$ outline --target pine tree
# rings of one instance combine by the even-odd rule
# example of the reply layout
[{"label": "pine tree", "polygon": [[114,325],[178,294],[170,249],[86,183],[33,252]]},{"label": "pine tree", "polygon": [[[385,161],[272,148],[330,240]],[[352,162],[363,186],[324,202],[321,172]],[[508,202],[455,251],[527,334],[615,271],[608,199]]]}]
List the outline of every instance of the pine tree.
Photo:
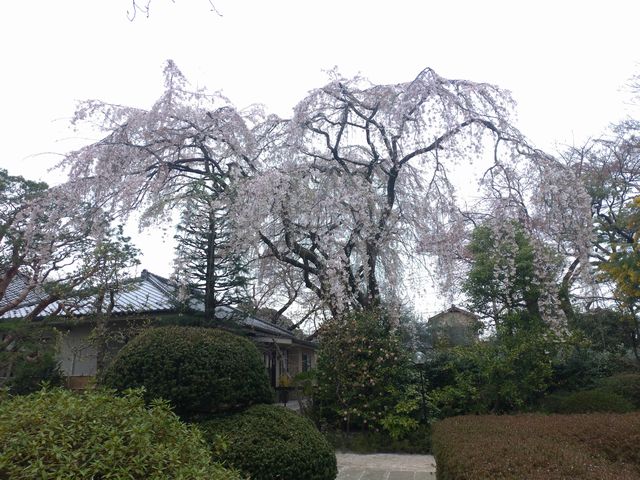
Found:
[{"label": "pine tree", "polygon": [[202,182],[196,186],[186,200],[175,238],[178,243],[176,254],[176,277],[188,286],[190,290],[203,300],[206,319],[213,319],[216,307],[226,305],[236,305],[246,299],[245,288],[248,282],[248,273],[247,262],[240,253],[234,250],[230,236],[230,224],[227,207],[214,183],[209,185]]}]

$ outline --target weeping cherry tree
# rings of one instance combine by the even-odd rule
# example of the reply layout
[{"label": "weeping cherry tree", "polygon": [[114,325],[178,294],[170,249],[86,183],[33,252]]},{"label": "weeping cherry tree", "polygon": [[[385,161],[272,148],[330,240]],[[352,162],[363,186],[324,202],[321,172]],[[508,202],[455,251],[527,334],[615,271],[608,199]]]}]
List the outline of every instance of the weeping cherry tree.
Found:
[{"label": "weeping cherry tree", "polygon": [[[252,251],[262,279],[269,284],[269,275],[286,271],[290,281],[304,286],[334,317],[352,309],[364,309],[396,302],[402,297],[406,268],[424,258],[437,267],[444,285],[453,289],[465,256],[465,243],[473,224],[499,225],[516,219],[540,245],[538,266],[551,245],[575,257],[585,254],[590,233],[588,198],[572,173],[555,159],[529,146],[512,121],[513,102],[507,92],[488,84],[446,79],[427,68],[410,82],[376,86],[360,78],[345,79],[335,75],[330,83],[311,92],[296,106],[291,120],[265,115],[260,107],[239,112],[222,95],[192,90],[173,62],[165,68],[165,92],[149,111],[91,101],[80,104],[75,122],[87,121],[103,130],[103,139],[68,155],[61,165],[67,168],[79,194],[90,196],[111,211],[125,215],[144,206],[146,219],[160,218],[183,201],[195,181],[219,182],[222,198],[229,198],[233,243],[239,248]],[[464,202],[456,184],[468,187],[473,181],[464,175],[485,164],[472,206]],[[551,291],[547,311],[553,316],[555,294]]]}]

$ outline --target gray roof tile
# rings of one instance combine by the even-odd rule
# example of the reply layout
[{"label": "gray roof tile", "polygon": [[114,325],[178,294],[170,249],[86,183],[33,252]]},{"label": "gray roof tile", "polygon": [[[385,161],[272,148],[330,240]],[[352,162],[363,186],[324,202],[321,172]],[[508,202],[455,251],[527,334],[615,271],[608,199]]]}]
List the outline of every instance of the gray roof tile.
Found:
[{"label": "gray roof tile", "polygon": [[[114,296],[114,306],[111,314],[119,315],[170,312],[176,311],[178,306],[177,297],[178,286],[167,279],[151,273],[145,270],[140,277],[133,279],[125,284]],[[267,335],[271,335],[298,340],[293,333],[286,329],[228,306],[217,307],[216,316],[220,318],[228,318],[232,316],[237,316],[239,322],[247,328]],[[96,297],[90,297],[78,302],[68,302],[58,315],[62,317],[69,316],[88,316],[96,314]],[[34,303],[23,302],[21,306],[0,316],[0,320],[24,318],[34,309]],[[192,296],[189,300],[189,307],[196,311],[204,312],[204,306],[202,301]],[[59,304],[51,304],[37,318],[44,318],[55,313],[59,309]],[[103,310],[107,307],[108,299],[104,299]],[[36,302],[41,299],[34,294]],[[16,285],[15,290],[19,289],[21,285]]]}]

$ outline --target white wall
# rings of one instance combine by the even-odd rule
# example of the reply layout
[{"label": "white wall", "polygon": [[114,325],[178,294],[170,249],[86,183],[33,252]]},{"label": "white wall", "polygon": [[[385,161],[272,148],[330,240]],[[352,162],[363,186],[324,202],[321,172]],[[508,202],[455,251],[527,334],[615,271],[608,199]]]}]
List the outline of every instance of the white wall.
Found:
[{"label": "white wall", "polygon": [[96,375],[97,369],[97,351],[94,345],[91,344],[88,339],[93,326],[89,325],[79,325],[62,331],[62,338],[60,350],[58,357],[62,370],[65,376],[92,376]]}]

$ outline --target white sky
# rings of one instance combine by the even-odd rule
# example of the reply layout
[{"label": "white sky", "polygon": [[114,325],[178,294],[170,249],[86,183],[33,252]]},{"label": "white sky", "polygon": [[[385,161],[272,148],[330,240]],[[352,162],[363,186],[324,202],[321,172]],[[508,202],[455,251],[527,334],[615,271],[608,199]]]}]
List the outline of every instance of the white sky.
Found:
[{"label": "white sky", "polygon": [[[148,108],[161,93],[164,60],[172,58],[196,87],[205,85],[212,90],[221,90],[239,107],[258,102],[285,117],[306,92],[326,82],[324,71],[337,66],[345,76],[361,73],[375,83],[407,82],[428,65],[444,76],[494,83],[511,91],[518,104],[519,127],[536,145],[554,152],[556,144],[580,143],[603,132],[608,123],[624,117],[629,94],[623,88],[633,73],[640,73],[639,1],[581,1],[423,1],[327,0],[318,3],[301,0],[214,0],[221,17],[211,11],[207,0],[152,0],[150,17],[139,16],[133,23],[126,19],[131,0],[12,0],[0,5],[0,139],[2,146],[0,169],[53,183],[62,179],[46,171],[59,159],[57,155],[90,141],[67,128],[76,100],[92,98]],[[154,234],[136,238],[145,253],[140,267],[168,275],[172,253],[168,245],[160,255]]]}]

